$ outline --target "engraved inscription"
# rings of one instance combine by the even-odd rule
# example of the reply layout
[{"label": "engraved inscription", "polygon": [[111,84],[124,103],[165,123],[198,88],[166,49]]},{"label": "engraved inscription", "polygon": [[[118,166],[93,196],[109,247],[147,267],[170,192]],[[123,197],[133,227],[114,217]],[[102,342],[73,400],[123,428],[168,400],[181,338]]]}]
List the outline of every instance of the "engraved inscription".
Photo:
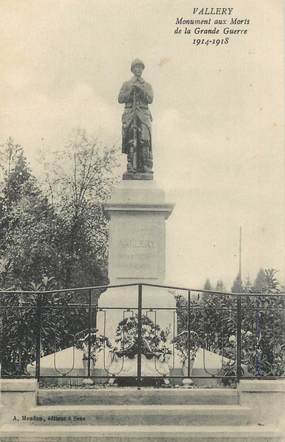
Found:
[{"label": "engraved inscription", "polygon": [[150,240],[142,240],[130,239],[126,239],[124,240],[120,240],[119,245],[124,248],[135,248],[133,249],[140,248],[144,248],[151,249],[155,247],[155,245],[154,241]]},{"label": "engraved inscription", "polygon": [[161,252],[164,245],[163,230],[155,223],[150,223],[146,226],[143,226],[136,222],[132,223],[128,223],[128,230],[125,229],[126,224],[120,223],[119,235],[115,235],[113,244],[114,248],[114,255],[113,267],[117,276],[124,278],[157,278],[161,264]]}]

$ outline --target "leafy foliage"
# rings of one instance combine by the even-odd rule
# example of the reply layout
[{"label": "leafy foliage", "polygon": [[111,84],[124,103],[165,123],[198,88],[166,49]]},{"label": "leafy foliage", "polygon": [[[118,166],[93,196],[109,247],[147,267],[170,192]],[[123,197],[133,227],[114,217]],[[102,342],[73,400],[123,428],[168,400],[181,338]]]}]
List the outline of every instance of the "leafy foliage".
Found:
[{"label": "leafy foliage", "polygon": [[[6,375],[25,374],[27,365],[36,359],[37,343],[37,336],[41,333],[41,343],[40,352],[41,356],[60,350],[72,345],[75,333],[84,328],[88,317],[81,312],[80,316],[77,311],[72,311],[69,306],[72,300],[72,294],[67,292],[63,294],[51,293],[39,295],[12,293],[2,294],[0,303],[1,311],[1,324],[2,374]],[[52,278],[44,277],[40,284],[33,284],[34,291],[50,291],[54,287]],[[75,317],[76,322],[69,322]],[[57,308],[53,308],[56,304]]]},{"label": "leafy foliage", "polygon": [[118,157],[115,147],[106,148],[82,131],[78,131],[68,145],[63,149],[54,153],[49,161],[43,161],[45,168],[45,180],[40,184],[32,173],[25,157],[23,148],[9,139],[0,150],[0,155],[3,159],[0,201],[0,257],[0,281],[2,288],[13,287],[27,289],[32,282],[39,283],[44,276],[54,277],[59,288],[99,285],[107,284],[108,222],[103,211],[103,203],[109,198],[111,189],[117,178]]},{"label": "leafy foliage", "polygon": [[[46,163],[46,182],[40,184],[32,173],[22,147],[9,139],[6,144],[0,147],[0,171],[1,175],[0,190],[0,284],[2,289],[8,289],[10,293],[1,295],[0,304],[1,335],[5,337],[5,345],[2,360],[6,373],[24,373],[26,365],[35,359],[37,326],[39,320],[37,306],[41,302],[42,314],[41,335],[42,355],[65,348],[73,343],[75,334],[86,328],[87,317],[86,308],[70,307],[70,303],[86,303],[86,293],[65,293],[61,295],[14,295],[13,290],[46,290],[48,284],[51,289],[107,284],[107,265],[108,223],[103,212],[103,203],[109,197],[112,185],[116,181],[117,161],[115,148],[101,147],[97,141],[90,138],[83,132],[78,132],[73,140],[63,150],[56,152],[50,163]],[[100,291],[94,291],[92,302],[100,295]],[[62,308],[54,308],[55,303]]]},{"label": "leafy foliage", "polygon": [[56,239],[58,258],[60,265],[60,273],[57,277],[62,287],[99,285],[107,283],[108,223],[103,211],[103,204],[110,197],[111,189],[117,179],[118,158],[116,147],[107,148],[101,145],[97,140],[90,137],[83,131],[77,131],[70,142],[63,150],[54,152],[51,159],[45,162],[45,179],[44,186],[55,211],[60,220],[59,233]]},{"label": "leafy foliage", "polygon": [[172,342],[173,342],[176,349],[177,350],[181,360],[182,364],[183,365],[186,361],[188,357],[188,353],[190,350],[190,357],[192,361],[194,361],[196,356],[197,352],[201,345],[200,338],[196,332],[192,330],[191,329],[189,334],[188,330],[183,330],[183,331],[173,338]]},{"label": "leafy foliage", "polygon": [[22,148],[15,146],[15,153],[11,153],[12,147],[10,143],[7,148],[10,152],[14,163],[9,165],[9,173],[5,174],[0,197],[0,229],[1,233],[0,242],[1,259],[0,264],[0,275],[2,288],[12,286],[20,288],[28,288],[32,281],[39,283],[43,276],[53,276],[56,262],[53,250],[53,234],[51,227],[56,221],[56,216],[48,201],[39,188],[27,164]]},{"label": "leafy foliage", "polygon": [[[107,148],[79,130],[68,145],[54,153],[50,161],[45,161],[45,181],[40,184],[32,173],[22,147],[10,139],[0,149],[0,279],[1,287],[10,291],[0,297],[0,306],[2,363],[6,374],[24,374],[27,364],[35,360],[36,340],[39,324],[39,305],[41,317],[41,355],[71,346],[79,332],[82,340],[78,345],[86,345],[87,306],[71,307],[72,302],[87,302],[84,294],[67,292],[63,294],[30,295],[14,294],[15,289],[23,290],[27,289],[48,291],[55,288],[107,284],[108,222],[103,213],[103,203],[109,198],[111,189],[117,178],[118,159],[115,147]],[[248,279],[244,285],[239,274],[234,282],[232,289],[233,293],[242,293],[242,363],[251,375],[284,375],[285,359],[284,329],[285,311],[284,298],[278,297],[279,285],[274,269],[261,269],[252,285]],[[189,346],[193,358],[199,346],[230,358],[231,362],[225,367],[224,374],[236,373],[236,298],[213,292],[191,300],[190,317],[190,340],[188,334],[188,302],[181,296],[177,297],[178,335],[173,341],[185,360]],[[167,331],[163,331],[147,317],[143,315],[142,352],[149,358],[155,356],[164,360],[170,353],[167,343]],[[138,353],[137,316],[123,320],[118,326],[115,352],[133,357]],[[92,338],[94,351],[109,343],[103,337],[97,337],[93,331]],[[218,281],[215,290],[222,293],[224,289],[222,281]],[[204,290],[213,290],[211,283],[207,279]],[[255,292],[262,292],[263,296],[249,296]],[[94,297],[100,296],[98,291]],[[60,307],[55,309],[54,304]]]},{"label": "leafy foliage", "polygon": [[[242,313],[241,336],[242,340],[241,355],[242,368],[250,376],[263,376],[267,375],[276,376],[284,375],[285,369],[285,349],[284,336],[285,308],[284,297],[278,296],[279,290],[279,285],[276,275],[276,269],[261,269],[258,273],[255,282],[252,286],[248,279],[244,287],[239,275],[234,282],[232,289],[234,293],[243,293],[242,300]],[[217,295],[213,293],[204,294],[200,300],[195,299],[191,300],[190,317],[190,351],[195,354],[196,342],[203,348],[224,356],[230,360],[224,367],[223,372],[224,376],[236,376],[236,362],[237,342],[236,338],[237,322],[237,314],[236,297],[227,295]],[[183,296],[176,297],[178,321],[178,332],[185,337],[180,343],[181,350],[186,357],[189,345],[187,328],[188,324],[188,302]],[[218,282],[216,289],[221,292],[222,285]],[[262,296],[254,295],[255,291],[264,295]],[[206,291],[210,285],[208,280]]]},{"label": "leafy foliage", "polygon": [[111,348],[112,346],[108,338],[105,336],[98,333],[98,329],[92,329],[90,331],[86,329],[76,334],[76,348],[83,350],[83,359],[88,359],[89,353],[89,345],[90,347],[90,355],[94,362],[96,362],[97,354],[102,351],[106,347]]},{"label": "leafy foliage", "polygon": [[278,281],[276,277],[277,271],[273,269],[261,269],[257,275],[254,285],[251,290],[253,292],[261,292],[264,296],[251,296],[243,297],[242,310],[242,318],[243,316],[242,329],[244,330],[242,342],[242,349],[244,362],[247,366],[250,373],[262,376],[266,375],[277,376],[284,374],[285,370],[285,352],[284,333],[285,305],[284,298],[278,295],[280,290]]},{"label": "leafy foliage", "polygon": [[[145,355],[149,359],[156,357],[164,362],[171,353],[171,351],[167,344],[168,331],[162,330],[159,325],[156,325],[150,318],[143,314],[142,319],[142,328],[141,349],[141,353]],[[137,315],[123,319],[118,325],[116,332],[116,337],[115,341],[117,345],[113,350],[118,357],[126,356],[132,359],[138,354],[138,348],[139,344],[138,335],[138,316]]]}]

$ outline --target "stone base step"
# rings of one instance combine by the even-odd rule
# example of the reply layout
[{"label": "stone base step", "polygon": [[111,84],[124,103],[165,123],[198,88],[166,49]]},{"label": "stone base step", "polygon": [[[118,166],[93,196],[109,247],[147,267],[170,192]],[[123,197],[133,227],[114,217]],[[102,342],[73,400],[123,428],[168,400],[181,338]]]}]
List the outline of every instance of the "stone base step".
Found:
[{"label": "stone base step", "polygon": [[183,441],[224,442],[228,441],[239,442],[257,442],[282,441],[282,436],[274,427],[246,426],[209,426],[201,428],[196,426],[92,426],[50,426],[47,432],[47,426],[24,426],[18,427],[6,425],[2,427],[0,435],[0,442],[98,442],[102,441],[115,442],[129,442],[133,441],[140,442],[176,442]]},{"label": "stone base step", "polygon": [[128,405],[53,405],[51,406],[39,406],[30,410],[28,415],[23,417],[19,416],[19,423],[31,424],[62,425],[62,424],[75,425],[79,424],[86,425],[240,425],[249,423],[250,415],[250,408],[234,405]]},{"label": "stone base step", "polygon": [[66,404],[73,405],[86,405],[90,404],[97,405],[158,405],[176,404],[189,405],[193,404],[202,405],[238,405],[238,397],[237,390],[233,389],[166,389],[144,388],[140,390],[133,388],[108,388],[104,389],[58,389],[54,390],[50,389],[40,389],[38,393],[38,405],[62,405]]}]

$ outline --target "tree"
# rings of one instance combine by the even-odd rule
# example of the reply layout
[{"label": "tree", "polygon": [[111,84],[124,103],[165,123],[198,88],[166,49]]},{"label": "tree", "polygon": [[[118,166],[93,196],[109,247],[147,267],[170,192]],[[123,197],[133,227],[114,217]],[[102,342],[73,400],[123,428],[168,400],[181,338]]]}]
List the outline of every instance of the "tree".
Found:
[{"label": "tree", "polygon": [[[107,221],[103,212],[103,202],[108,198],[112,184],[116,177],[113,169],[116,169],[116,153],[114,148],[105,148],[99,149],[99,145],[80,134],[73,144],[68,146],[65,151],[56,154],[63,160],[50,170],[49,188],[41,189],[29,166],[21,146],[14,144],[10,139],[0,152],[7,164],[2,163],[2,176],[0,202],[0,226],[1,232],[0,243],[1,257],[0,270],[2,288],[42,290],[43,281],[53,281],[51,289],[63,287],[93,285],[107,282],[106,268],[107,246]],[[35,338],[37,327],[37,301],[40,295],[14,295],[10,293],[1,296],[0,305],[5,308],[2,312],[2,331],[5,336],[5,352],[3,363],[7,373],[24,373],[27,364],[35,359]],[[68,302],[80,302],[80,295],[67,293],[60,296],[51,294],[41,298],[42,312],[42,355],[65,348],[72,345],[72,336],[86,328],[87,318],[86,309],[69,307],[67,316],[66,309],[54,308],[53,303],[67,307]]]},{"label": "tree", "polygon": [[217,293],[218,292],[225,292],[226,290],[224,284],[222,280],[218,280],[216,286]]},{"label": "tree", "polygon": [[256,277],[255,280],[253,288],[255,291],[259,291],[261,292],[265,290],[267,284],[266,283],[266,274],[264,270],[264,269],[261,268],[258,272]]},{"label": "tree", "polygon": [[39,282],[44,275],[53,276],[56,263],[53,254],[53,237],[52,226],[56,221],[56,216],[47,199],[41,191],[35,178],[32,174],[21,146],[17,145],[12,146],[10,139],[7,146],[9,162],[2,183],[2,191],[0,197],[0,227],[1,235],[0,239],[1,265],[0,273],[2,287],[15,286],[27,290],[32,282]]},{"label": "tree", "polygon": [[207,278],[204,285],[203,289],[206,290],[212,290],[212,286],[209,278]]},{"label": "tree", "polygon": [[[242,366],[248,370],[249,375],[256,376],[263,376],[267,375],[276,376],[284,375],[285,367],[285,345],[283,340],[285,317],[285,299],[278,295],[280,288],[276,275],[276,269],[261,269],[258,273],[253,286],[249,287],[250,282],[248,278],[244,289],[239,274],[235,280],[232,289],[233,293],[242,293],[241,302],[241,335],[242,339],[241,352],[241,358]],[[218,295],[214,291],[205,295],[200,303],[191,302],[190,323],[191,332],[197,333],[202,347],[229,358],[230,362],[226,364],[221,374],[228,376],[236,376],[236,365],[237,343],[236,337],[237,329],[237,301],[236,296],[224,295]],[[182,297],[177,297],[178,334],[184,330],[188,330],[188,316],[187,301]],[[217,283],[216,291],[221,291],[222,285]],[[187,353],[188,340],[183,343]],[[256,291],[262,292],[262,296],[259,295]]]},{"label": "tree", "polygon": [[57,243],[61,271],[60,284],[65,287],[107,284],[108,222],[103,211],[103,203],[110,197],[111,189],[118,178],[118,160],[117,149],[113,147],[109,148],[101,145],[97,140],[89,136],[83,131],[78,131],[67,146],[63,150],[55,152],[51,161],[46,163],[46,170],[45,187],[49,198],[60,221],[59,232]]},{"label": "tree", "polygon": [[244,284],[244,290],[246,293],[250,291],[251,291],[252,287],[252,283],[248,275],[247,277]]},{"label": "tree", "polygon": [[[203,289],[203,290],[207,290],[209,291],[213,290],[211,283],[209,278],[207,278],[204,284]],[[202,293],[201,300],[202,298],[202,301],[206,302],[206,301],[210,295],[206,293]]]},{"label": "tree", "polygon": [[[0,322],[1,326],[0,335],[0,342],[2,375],[20,375],[27,374],[27,365],[35,361],[37,349],[37,338],[40,326],[41,339],[40,344],[40,355],[43,356],[63,349],[76,343],[76,338],[85,327],[88,321],[86,309],[70,308],[69,304],[72,302],[73,295],[67,291],[63,294],[55,293],[44,294],[45,291],[49,291],[55,288],[54,278],[43,277],[39,284],[32,283],[32,291],[44,293],[19,295],[12,292],[1,294],[0,301]],[[40,308],[41,321],[39,325],[39,310]],[[68,315],[64,313],[68,310]]]},{"label": "tree", "polygon": [[272,294],[275,293],[279,293],[280,289],[280,285],[277,278],[276,279],[276,274],[278,273],[276,269],[269,268],[267,269],[260,269],[256,277],[253,287],[254,291],[258,291],[260,292],[265,291]]},{"label": "tree", "polygon": [[15,165],[15,161],[17,161],[18,156],[21,151],[22,153],[22,148],[19,144],[15,144],[14,140],[10,137],[9,137],[6,142],[0,145],[0,176],[1,188],[3,184],[6,177],[10,175],[11,168],[12,169]]},{"label": "tree", "polygon": [[[242,296],[242,305],[241,309],[242,321],[242,361],[251,375],[257,375],[262,376],[266,375],[277,376],[284,374],[285,346],[282,338],[283,334],[283,326],[285,318],[285,304],[283,298],[277,295],[280,290],[278,281],[276,277],[277,270],[273,269],[260,269],[255,279],[254,285],[250,288],[248,280],[244,292],[250,294],[247,296]],[[232,338],[232,349],[228,348],[229,356],[235,354],[235,342]]]},{"label": "tree", "polygon": [[242,293],[243,291],[243,284],[240,273],[239,272],[235,279],[232,286],[231,291],[234,293]]}]

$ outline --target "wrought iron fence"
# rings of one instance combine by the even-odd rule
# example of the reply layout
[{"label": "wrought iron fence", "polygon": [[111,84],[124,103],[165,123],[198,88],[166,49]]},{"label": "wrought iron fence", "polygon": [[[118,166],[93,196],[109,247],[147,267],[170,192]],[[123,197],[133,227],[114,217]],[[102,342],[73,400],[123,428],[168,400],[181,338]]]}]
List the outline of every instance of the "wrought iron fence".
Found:
[{"label": "wrought iron fence", "polygon": [[[1,376],[7,378],[34,376],[38,379],[92,379],[98,382],[132,383],[139,386],[148,382],[157,385],[161,382],[179,384],[184,379],[216,379],[226,383],[237,382],[242,378],[284,378],[285,344],[284,339],[285,293],[229,293],[150,284],[128,284],[36,292],[22,291],[1,291],[0,297],[1,341]],[[108,296],[113,290],[117,301],[108,303]]]}]

